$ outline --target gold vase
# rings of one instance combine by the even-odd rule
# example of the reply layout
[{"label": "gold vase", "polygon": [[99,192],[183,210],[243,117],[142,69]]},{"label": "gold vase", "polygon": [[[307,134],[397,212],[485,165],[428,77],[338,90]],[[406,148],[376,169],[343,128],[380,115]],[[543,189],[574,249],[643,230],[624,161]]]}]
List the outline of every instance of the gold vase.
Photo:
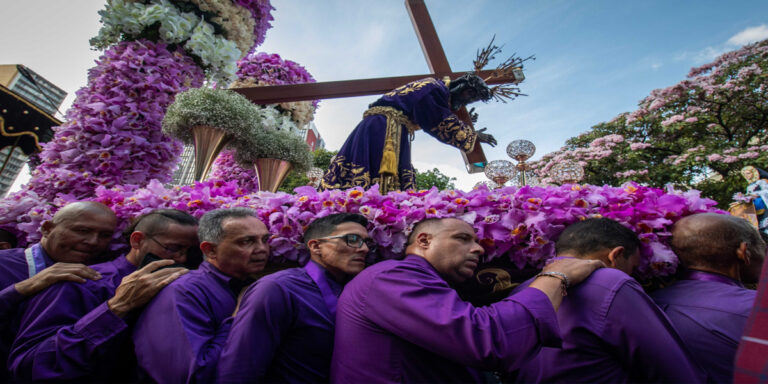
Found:
[{"label": "gold vase", "polygon": [[194,148],[194,181],[203,181],[207,176],[213,163],[221,151],[231,140],[231,136],[224,131],[211,126],[200,125],[192,127],[192,133]]},{"label": "gold vase", "polygon": [[258,159],[254,162],[254,167],[258,175],[259,190],[262,191],[276,192],[292,168],[292,164],[288,161],[271,158],[264,158]]}]

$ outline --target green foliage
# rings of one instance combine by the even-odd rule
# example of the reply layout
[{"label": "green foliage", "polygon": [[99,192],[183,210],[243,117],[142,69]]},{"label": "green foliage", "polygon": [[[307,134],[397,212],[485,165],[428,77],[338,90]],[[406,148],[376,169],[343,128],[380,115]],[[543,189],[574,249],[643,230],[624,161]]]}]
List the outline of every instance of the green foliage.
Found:
[{"label": "green foliage", "polygon": [[456,181],[456,177],[449,177],[441,173],[438,168],[436,168],[423,172],[416,171],[415,180],[416,178],[416,189],[423,190],[429,189],[435,186],[440,190],[455,189],[454,181]]},{"label": "green foliage", "polygon": [[[287,193],[292,193],[295,188],[308,185],[310,181],[305,172],[298,172],[293,169],[288,175],[278,190]],[[330,151],[320,148],[312,152],[313,158],[314,166],[324,170],[326,170],[330,167],[331,158],[336,155],[339,151]]]},{"label": "green foliage", "polygon": [[256,106],[243,96],[233,91],[219,89],[201,88],[187,90],[176,95],[174,103],[170,105],[163,119],[162,126],[163,132],[179,139],[188,144],[192,142],[191,128],[198,125],[209,126],[225,131],[233,136],[237,140],[246,139],[254,128],[261,125],[262,119]]},{"label": "green foliage", "polygon": [[289,161],[296,172],[306,172],[311,166],[313,158],[308,146],[303,138],[293,133],[286,131],[279,131],[267,129],[263,129],[259,127],[253,127],[249,136],[245,139],[235,141],[233,145],[236,149],[236,158],[239,163],[244,164],[253,164],[256,159],[267,158],[271,158]]},{"label": "green foliage", "polygon": [[735,192],[743,192],[747,184],[738,172],[746,165],[768,168],[768,39],[722,55],[711,63],[692,69],[687,79],[667,88],[655,90],[640,102],[636,111],[621,114],[612,120],[594,125],[588,132],[568,140],[561,150],[544,156],[542,160],[532,163],[536,172],[546,181],[552,166],[563,161],[573,161],[581,164],[585,171],[584,183],[599,185],[619,185],[627,181],[658,187],[671,184],[680,189],[699,189],[703,195],[715,199],[721,208],[726,208]]}]

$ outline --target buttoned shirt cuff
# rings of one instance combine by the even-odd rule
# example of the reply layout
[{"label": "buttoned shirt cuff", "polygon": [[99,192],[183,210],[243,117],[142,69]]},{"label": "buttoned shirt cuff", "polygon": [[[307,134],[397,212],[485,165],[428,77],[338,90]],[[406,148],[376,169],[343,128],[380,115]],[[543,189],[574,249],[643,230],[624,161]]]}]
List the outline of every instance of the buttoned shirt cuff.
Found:
[{"label": "buttoned shirt cuff", "polygon": [[76,322],[74,328],[76,332],[82,335],[91,342],[96,345],[100,345],[110,340],[128,328],[124,320],[110,311],[106,302],[104,302]]},{"label": "buttoned shirt cuff", "polygon": [[520,304],[530,313],[534,320],[536,327],[538,336],[542,346],[549,347],[560,348],[562,344],[561,334],[557,317],[554,307],[549,298],[546,294],[538,289],[529,287],[505,299],[514,301]]}]

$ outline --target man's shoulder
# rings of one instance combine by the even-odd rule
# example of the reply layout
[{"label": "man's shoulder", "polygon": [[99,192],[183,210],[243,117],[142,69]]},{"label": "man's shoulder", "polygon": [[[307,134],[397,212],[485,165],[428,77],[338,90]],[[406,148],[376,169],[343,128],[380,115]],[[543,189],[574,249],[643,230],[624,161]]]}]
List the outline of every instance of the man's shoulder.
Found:
[{"label": "man's shoulder", "polygon": [[654,291],[650,295],[657,304],[665,305],[691,306],[732,312],[732,311],[748,313],[756,297],[756,291],[737,286],[712,281],[692,280],[681,280],[667,287]]},{"label": "man's shoulder", "polygon": [[596,270],[583,282],[579,286],[595,288],[600,288],[612,290],[616,290],[623,286],[628,284],[640,286],[635,279],[620,270],[613,268],[601,268]]},{"label": "man's shoulder", "polygon": [[13,248],[15,249],[0,250],[0,288],[4,285],[16,282],[28,278],[28,268],[23,248]]}]

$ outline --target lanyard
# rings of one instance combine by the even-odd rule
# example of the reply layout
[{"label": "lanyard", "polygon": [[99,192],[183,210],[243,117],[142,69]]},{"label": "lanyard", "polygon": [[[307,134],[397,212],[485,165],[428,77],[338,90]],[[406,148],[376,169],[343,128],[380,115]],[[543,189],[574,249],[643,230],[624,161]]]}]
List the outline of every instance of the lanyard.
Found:
[{"label": "lanyard", "polygon": [[718,274],[695,270],[689,270],[684,278],[689,280],[712,281],[740,287],[744,287],[741,283],[726,276]]},{"label": "lanyard", "polygon": [[335,320],[338,298],[329,285],[328,278],[325,274],[325,270],[314,262],[310,261],[305,265],[304,269],[320,290],[322,296],[327,308],[332,316]]},{"label": "lanyard", "polygon": [[41,271],[46,268],[45,258],[42,253],[42,247],[38,244],[28,248],[24,251],[28,268],[28,273],[30,278],[34,276]]}]

